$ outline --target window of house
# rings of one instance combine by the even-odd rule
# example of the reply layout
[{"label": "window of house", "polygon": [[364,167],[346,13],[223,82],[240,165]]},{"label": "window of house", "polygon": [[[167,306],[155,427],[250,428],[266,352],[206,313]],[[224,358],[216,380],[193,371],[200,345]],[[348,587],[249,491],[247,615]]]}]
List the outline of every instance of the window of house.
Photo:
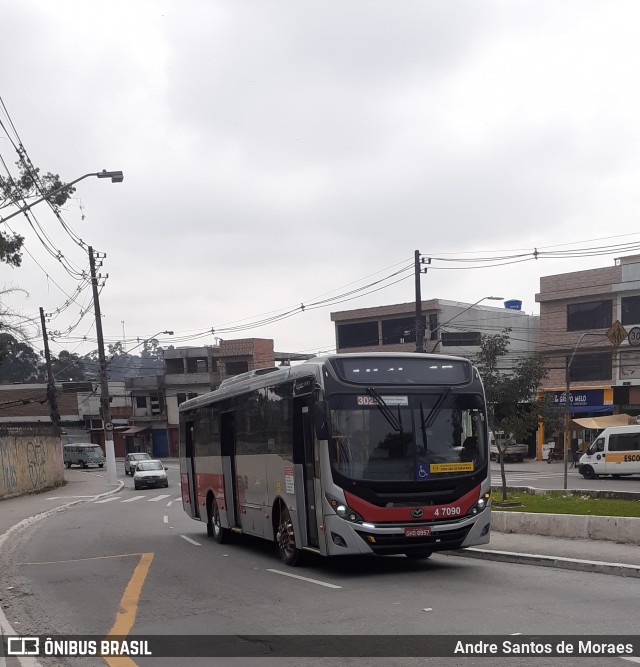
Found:
[{"label": "window of house", "polygon": [[187,358],[187,373],[207,373],[207,358]]},{"label": "window of house", "polygon": [[453,346],[481,346],[481,333],[469,331],[467,332],[442,332],[442,347]]},{"label": "window of house", "polygon": [[364,322],[338,325],[337,329],[338,343],[338,348],[348,348],[368,346],[379,346],[378,331],[378,324],[376,320],[372,322]]},{"label": "window of house", "polygon": [[621,298],[621,323],[624,325],[629,325],[640,324],[640,294],[639,296],[625,297]]},{"label": "window of house", "polygon": [[579,331],[591,329],[608,329],[612,323],[612,300],[601,300],[599,301],[571,304],[567,304],[567,331]]},{"label": "window of house", "polygon": [[167,374],[184,374],[184,368],[183,361],[180,357],[179,359],[166,359],[166,364]]},{"label": "window of house", "polygon": [[236,375],[247,372],[249,370],[247,361],[236,361],[234,362],[226,362],[225,367],[227,375],[231,376]]},{"label": "window of house", "polygon": [[[415,332],[416,324],[416,320],[414,316],[413,318],[400,318],[381,321],[382,335],[382,343],[383,345],[415,342],[416,338]],[[424,327],[424,318],[423,325]]]},{"label": "window of house", "polygon": [[438,340],[438,313],[433,313],[429,315],[429,336],[430,340]]},{"label": "window of house", "polygon": [[139,408],[146,408],[147,406],[147,397],[145,396],[136,396],[136,407]]},{"label": "window of house", "polygon": [[185,393],[177,393],[177,404],[179,405],[187,400],[187,397]]},{"label": "window of house", "polygon": [[[573,359],[570,369],[570,381],[610,380],[612,376],[612,356],[608,351],[603,353],[576,354]],[[566,364],[569,363],[570,357],[566,357]]]}]

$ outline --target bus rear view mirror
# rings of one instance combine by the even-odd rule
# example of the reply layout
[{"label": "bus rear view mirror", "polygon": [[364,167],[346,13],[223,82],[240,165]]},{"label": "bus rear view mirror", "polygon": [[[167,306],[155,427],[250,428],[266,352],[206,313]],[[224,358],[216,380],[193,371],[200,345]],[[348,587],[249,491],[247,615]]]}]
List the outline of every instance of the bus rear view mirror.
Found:
[{"label": "bus rear view mirror", "polygon": [[317,401],[314,405],[314,421],[316,438],[319,440],[326,440],[329,438],[328,419],[328,409],[326,401]]}]

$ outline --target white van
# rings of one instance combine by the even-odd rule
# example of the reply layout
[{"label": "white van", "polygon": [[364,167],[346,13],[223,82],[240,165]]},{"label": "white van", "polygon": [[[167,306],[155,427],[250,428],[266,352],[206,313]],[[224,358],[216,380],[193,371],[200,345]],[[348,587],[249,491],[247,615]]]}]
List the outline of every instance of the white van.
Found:
[{"label": "white van", "polygon": [[101,449],[99,445],[91,443],[77,443],[64,445],[63,450],[63,458],[64,464],[68,469],[73,465],[80,465],[83,469],[90,465],[96,465],[101,468],[104,466],[104,457]]},{"label": "white van", "polygon": [[602,431],[579,461],[579,472],[587,479],[593,479],[601,475],[611,475],[615,477],[636,474],[640,474],[640,425],[623,426],[609,427]]}]

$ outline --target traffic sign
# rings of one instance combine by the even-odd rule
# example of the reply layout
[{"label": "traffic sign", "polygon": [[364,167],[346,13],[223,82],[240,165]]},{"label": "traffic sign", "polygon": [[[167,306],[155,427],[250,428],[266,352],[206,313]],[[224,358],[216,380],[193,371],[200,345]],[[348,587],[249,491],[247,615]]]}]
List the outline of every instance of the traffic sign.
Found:
[{"label": "traffic sign", "polygon": [[629,345],[635,347],[640,345],[640,327],[634,327],[628,332],[628,337]]},{"label": "traffic sign", "polygon": [[624,341],[627,336],[627,332],[618,320],[616,320],[609,329],[606,334],[613,346],[617,347]]},{"label": "traffic sign", "polygon": [[114,425],[111,421],[107,422],[104,425],[105,430],[109,432],[114,430]]}]

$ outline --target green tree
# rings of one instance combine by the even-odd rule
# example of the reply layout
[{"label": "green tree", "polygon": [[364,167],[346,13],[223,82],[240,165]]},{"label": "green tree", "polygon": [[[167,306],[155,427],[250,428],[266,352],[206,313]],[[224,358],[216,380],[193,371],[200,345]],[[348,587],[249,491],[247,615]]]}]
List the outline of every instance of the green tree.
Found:
[{"label": "green tree", "polygon": [[[40,170],[32,165],[25,152],[20,149],[17,164],[19,173],[17,177],[8,176],[4,177],[0,176],[0,218],[4,217],[6,209],[15,207],[19,208],[29,203],[30,199],[43,196],[50,192],[59,191],[52,194],[48,200],[51,206],[56,210],[65,204],[68,199],[76,190],[73,186],[63,188],[63,184],[58,174],[48,172],[40,176]],[[0,261],[15,267],[20,267],[21,263],[24,238],[18,234],[0,230]]]},{"label": "green tree", "polygon": [[[494,432],[501,431],[521,442],[536,430],[540,421],[550,424],[557,420],[558,416],[546,394],[539,389],[547,374],[543,355],[537,352],[521,357],[512,369],[506,367],[505,358],[509,351],[511,329],[507,328],[498,334],[481,336],[481,349],[475,360],[476,365],[482,378],[486,393],[489,427]],[[503,501],[507,501],[507,488],[504,464],[504,451],[508,438],[501,442],[496,438],[501,475]]]},{"label": "green tree", "polygon": [[38,355],[28,344],[18,341],[13,335],[6,333],[0,333],[0,384],[8,384],[16,382],[34,382],[38,381],[40,360]]},{"label": "green tree", "polygon": [[[82,381],[86,379],[85,370],[83,359],[79,355],[62,350],[57,357],[52,357],[51,364],[54,377],[57,381]],[[41,381],[47,381],[46,370],[45,368]]]}]

